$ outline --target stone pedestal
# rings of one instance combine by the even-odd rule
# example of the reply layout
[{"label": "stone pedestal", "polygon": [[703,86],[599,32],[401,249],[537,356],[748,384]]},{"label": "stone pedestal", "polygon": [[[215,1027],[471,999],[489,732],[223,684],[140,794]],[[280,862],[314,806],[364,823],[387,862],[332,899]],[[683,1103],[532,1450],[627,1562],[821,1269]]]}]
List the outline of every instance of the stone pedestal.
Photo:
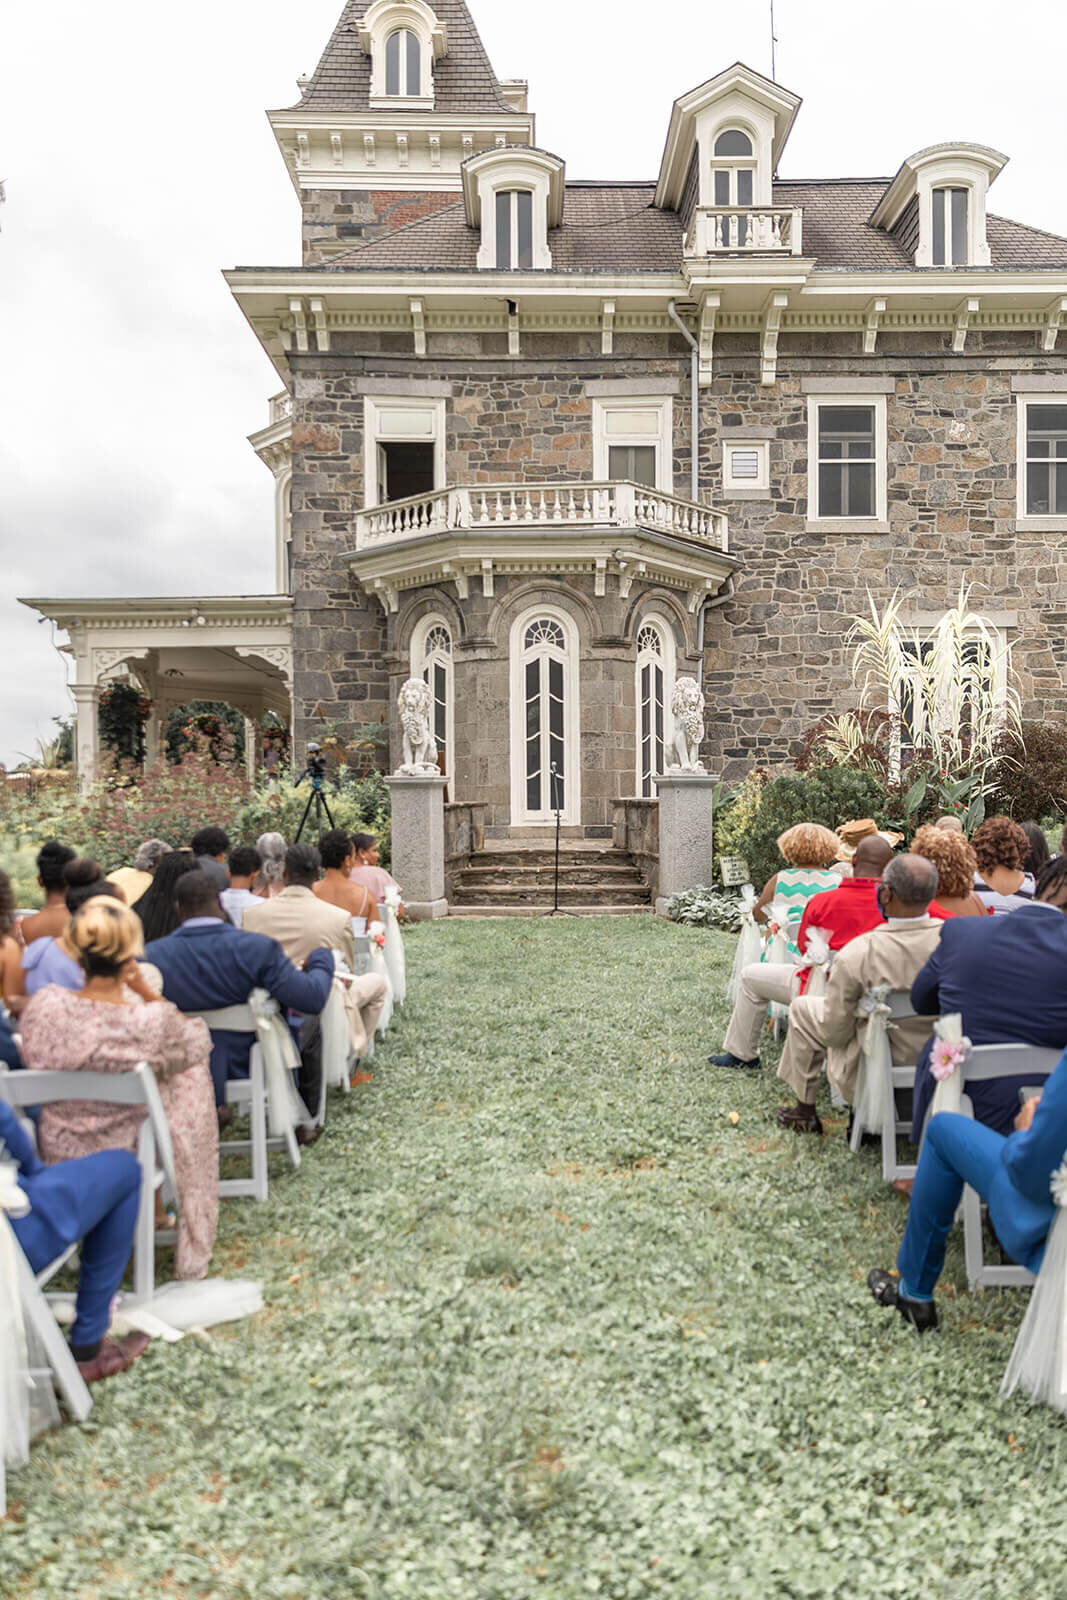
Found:
[{"label": "stone pedestal", "polygon": [[391,795],[392,813],[392,874],[400,885],[407,914],[416,921],[448,916],[445,884],[444,794],[447,780],[444,776],[417,776],[395,775],[385,779]]},{"label": "stone pedestal", "polygon": [[713,794],[718,780],[712,776],[681,771],[655,778],[659,796],[659,880],[655,910],[658,915],[665,916],[667,903],[675,894],[694,887],[713,884]]}]

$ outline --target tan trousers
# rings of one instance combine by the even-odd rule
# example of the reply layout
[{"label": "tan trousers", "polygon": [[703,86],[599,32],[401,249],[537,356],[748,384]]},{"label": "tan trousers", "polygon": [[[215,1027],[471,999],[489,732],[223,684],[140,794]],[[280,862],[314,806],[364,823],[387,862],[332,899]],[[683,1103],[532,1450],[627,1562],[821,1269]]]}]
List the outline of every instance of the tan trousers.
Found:
[{"label": "tan trousers", "polygon": [[352,1044],[353,1053],[358,1057],[362,1057],[374,1035],[386,998],[386,982],[380,975],[366,974],[343,986],[346,1012]]},{"label": "tan trousers", "polygon": [[797,967],[786,963],[753,963],[742,970],[738,994],[724,1043],[724,1050],[742,1060],[750,1060],[758,1055],[761,1030],[766,1019],[767,1007],[773,1000],[787,1006],[796,992],[799,980]]},{"label": "tan trousers", "polygon": [[788,1084],[800,1101],[810,1105],[815,1102],[826,1049],[822,1029],[825,1002],[822,997],[799,996],[790,1003],[788,1031],[778,1071],[778,1077]]}]

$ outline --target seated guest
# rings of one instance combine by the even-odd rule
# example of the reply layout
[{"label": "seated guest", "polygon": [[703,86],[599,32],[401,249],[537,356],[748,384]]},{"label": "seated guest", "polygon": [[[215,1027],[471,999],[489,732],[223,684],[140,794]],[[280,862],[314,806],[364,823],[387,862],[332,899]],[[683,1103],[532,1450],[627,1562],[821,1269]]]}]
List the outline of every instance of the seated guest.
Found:
[{"label": "seated guest", "polygon": [[[124,1073],[145,1061],[153,1069],[171,1136],[179,1201],[176,1267],[178,1278],[197,1279],[205,1275],[215,1241],[218,1204],[217,1129],[208,1064],[212,1041],[203,1022],[184,1017],[175,1006],[150,990],[147,999],[133,998],[127,986],[131,978],[138,981],[137,959],[143,952],[141,925],[129,908],[99,895],[82,906],[73,917],[68,935],[85,973],[85,985],[77,992],[51,985],[31,998],[21,1019],[21,1052],[26,1068],[58,1071]],[[136,1150],[144,1108],[78,1100],[76,1082],[72,1080],[70,1101],[45,1104],[40,1111],[39,1140],[42,1155],[48,1163],[71,1160],[104,1149]]]},{"label": "seated guest", "polygon": [[326,903],[343,909],[352,920],[355,933],[365,933],[370,923],[379,919],[378,908],[370,891],[361,883],[352,880],[351,874],[357,863],[354,844],[350,836],[341,830],[334,830],[323,835],[318,844],[325,876],[313,886],[313,893]]},{"label": "seated guest", "polygon": [[21,963],[22,951],[14,934],[15,912],[14,892],[8,874],[0,869],[0,995],[5,1003],[22,992],[21,975]]},{"label": "seated guest", "polygon": [[[327,1004],[335,968],[332,952],[322,949],[311,950],[303,973],[292,964],[274,939],[234,926],[226,920],[212,878],[197,869],[180,878],[175,893],[180,926],[172,934],[147,946],[145,955],[162,973],[164,995],[185,1012],[218,1010],[246,1003],[252,990],[262,987],[283,1006],[314,1016]],[[211,1033],[211,1070],[217,1107],[224,1108],[227,1078],[247,1077],[250,1051],[255,1041],[255,1034],[218,1029]],[[301,1144],[313,1142],[314,1130],[302,1128],[296,1131]]]},{"label": "seated guest", "polygon": [[1050,861],[1051,854],[1045,833],[1037,822],[1030,821],[1019,824],[1029,840],[1030,847],[1023,864],[1024,873],[1035,881]]},{"label": "seated guest", "polygon": [[263,898],[272,898],[281,893],[284,885],[286,842],[282,834],[277,832],[263,833],[257,840],[255,847],[261,859],[261,866],[253,888],[256,894]]},{"label": "seated guest", "polygon": [[45,904],[41,910],[22,919],[19,930],[19,936],[24,946],[28,946],[39,938],[54,938],[64,930],[70,918],[65,902],[66,884],[63,870],[75,857],[75,851],[53,839],[46,842],[38,853],[36,860],[38,883],[44,892]]},{"label": "seated guest", "polygon": [[959,816],[952,814],[945,814],[936,819],[934,826],[940,829],[953,832],[964,833],[963,824]]},{"label": "seated guest", "polygon": [[1006,816],[995,816],[986,820],[976,831],[973,840],[979,874],[974,885],[977,896],[995,916],[1008,914],[1031,902],[1034,888],[1027,883],[1023,865],[1030,848],[1030,842],[1021,827]]},{"label": "seated guest", "polygon": [[0,1100],[0,1159],[13,1161],[18,1169],[18,1183],[30,1205],[24,1216],[9,1215],[11,1227],[34,1272],[39,1273],[76,1242],[80,1247],[80,1269],[71,1339],[72,1352],[83,1380],[89,1383],[114,1376],[127,1369],[149,1344],[148,1336],[139,1332],[117,1342],[106,1339],[111,1307],[131,1254],[140,1199],[141,1167],[130,1151],[112,1149],[46,1167],[36,1154],[32,1142],[12,1109]]},{"label": "seated guest", "polygon": [[984,917],[989,914],[987,908],[978,897],[973,887],[977,864],[974,851],[962,832],[926,825],[917,830],[911,845],[911,852],[932,861],[938,870],[938,898],[930,907],[933,916],[943,911],[946,917],[975,916]]},{"label": "seated guest", "polygon": [[[22,958],[22,986],[25,995],[32,996],[47,985],[53,984],[71,990],[81,989],[84,984],[84,973],[77,951],[70,940],[69,927],[71,918],[87,901],[100,896],[121,900],[121,890],[104,879],[99,864],[87,858],[76,858],[65,866],[67,924],[57,937],[37,939],[27,947]],[[20,1011],[25,1001],[17,996],[9,1009]]]},{"label": "seated guest", "polygon": [[228,886],[229,878],[226,861],[230,848],[230,841],[223,829],[215,827],[207,827],[198,831],[191,840],[190,847],[196,859],[196,866],[201,870],[206,871],[215,883],[220,892]]},{"label": "seated guest", "polygon": [[139,846],[132,867],[120,867],[107,874],[108,881],[115,883],[122,889],[127,903],[132,906],[149,890],[156,868],[163,857],[171,852],[171,845],[159,839],[148,839]]},{"label": "seated guest", "polygon": [[[285,887],[279,896],[249,909],[245,915],[245,928],[275,938],[289,959],[296,965],[303,965],[314,950],[338,950],[350,972],[355,970],[355,953],[351,917],[346,909],[331,904],[314,894],[321,866],[320,852],[315,847],[299,844],[290,846],[286,854]],[[361,1055],[374,1035],[386,997],[386,981],[376,974],[366,974],[345,985],[345,998],[353,1049]],[[301,1032],[301,1055],[313,1052],[318,1036],[317,1018],[307,1018]],[[304,1101],[309,1107],[318,1104],[321,1079],[309,1083],[308,1092],[315,1097]]]},{"label": "seated guest", "polygon": [[0,1014],[0,1061],[10,1068],[18,1069],[23,1066],[16,1038],[7,1018]]},{"label": "seated guest", "polygon": [[165,937],[174,931],[179,923],[175,906],[175,889],[180,878],[196,868],[196,859],[190,851],[172,851],[163,856],[158,863],[147,891],[132,907],[141,921],[146,943]]},{"label": "seated guest", "polygon": [[[797,940],[800,951],[806,951],[808,931],[814,927],[828,931],[831,949],[840,950],[852,940],[883,922],[877,896],[882,872],[892,855],[892,848],[876,834],[864,837],[856,848],[852,864],[853,876],[832,889],[816,895],[807,901]],[[758,962],[744,967],[722,1054],[709,1058],[709,1064],[733,1068],[759,1068],[758,1051],[759,1040],[769,1001],[787,1004],[805,988],[809,969],[798,969],[794,964]]]},{"label": "seated guest", "polygon": [[[352,838],[356,859],[356,865],[349,874],[351,881],[360,884],[368,890],[379,906],[385,901],[386,891],[390,886],[400,891],[400,886],[388,871],[379,865],[379,850],[375,836],[365,833],[355,833]],[[404,920],[405,910],[401,901],[398,912],[398,920]]]},{"label": "seated guest", "polygon": [[[790,1004],[788,1034],[777,1074],[797,1095],[797,1105],[778,1109],[777,1123],[796,1132],[822,1133],[816,1102],[822,1059],[826,1057],[829,1079],[847,1101],[853,1096],[866,1018],[856,1010],[865,989],[885,983],[894,991],[907,991],[941,936],[942,928],[954,926],[929,917],[929,905],[937,891],[937,870],[925,857],[907,854],[893,858],[885,867],[877,895],[885,923],[851,941],[836,957],[824,997],[799,997]],[[888,1034],[895,1063],[913,1062],[933,1026],[933,1017],[896,1025]]]},{"label": "seated guest", "polygon": [[[954,919],[945,925],[940,943],[916,977],[911,990],[914,1010],[926,1014],[961,1013],[963,1033],[974,1045],[1017,1042],[1062,1049],[1067,1042],[1067,985],[1062,981],[1067,962],[1067,861],[1059,857],[1042,873],[1035,898],[1007,917]],[[1017,1106],[1016,1085],[1010,1080],[988,1080],[968,1087],[976,1119],[1000,1134],[1009,1133]],[[929,1040],[919,1059],[914,1092],[913,1141],[919,1141],[926,1112],[936,1086],[928,1066],[933,1039]]]},{"label": "seated guest", "polygon": [[231,852],[228,860],[229,886],[220,893],[220,901],[230,920],[238,928],[242,928],[245,909],[260,903],[260,897],[253,892],[253,885],[262,864],[258,852],[252,846],[239,846]]},{"label": "seated guest", "polygon": [[931,1118],[920,1154],[905,1231],[898,1256],[899,1283],[885,1269],[873,1269],[867,1281],[873,1295],[883,1306],[895,1306],[903,1318],[922,1332],[938,1325],[933,1292],[943,1266],[947,1240],[966,1184],[989,1206],[990,1219],[1001,1243],[1012,1259],[1034,1274],[1040,1270],[1047,1236],[1057,1211],[1051,1195],[1051,1180],[1067,1154],[1067,1053],[1049,1077],[1041,1096],[1027,1101],[1014,1118],[1014,1131],[999,1133],[965,1116],[943,1112]]}]

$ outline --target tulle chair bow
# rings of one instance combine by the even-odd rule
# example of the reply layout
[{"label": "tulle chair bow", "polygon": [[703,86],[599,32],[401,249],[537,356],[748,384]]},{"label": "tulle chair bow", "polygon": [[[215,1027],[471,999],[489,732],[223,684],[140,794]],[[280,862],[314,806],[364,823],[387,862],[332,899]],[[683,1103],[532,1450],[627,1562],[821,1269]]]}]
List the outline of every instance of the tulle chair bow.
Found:
[{"label": "tulle chair bow", "polygon": [[867,1018],[860,1054],[854,1099],[854,1113],[850,1147],[854,1153],[860,1150],[864,1131],[882,1132],[896,1122],[892,1080],[892,1058],[888,1031],[892,1014],[888,999],[892,991],[888,984],[872,985],[862,996],[857,1006],[857,1015]]},{"label": "tulle chair bow", "polygon": [[1042,1265],[1001,1386],[1001,1395],[1006,1398],[1020,1387],[1035,1400],[1067,1414],[1067,1157],[1065,1153],[1065,1159],[1051,1177],[1050,1188],[1056,1212],[1047,1241]]},{"label": "tulle chair bow", "polygon": [[731,1006],[736,1002],[740,988],[741,976],[745,967],[759,962],[762,954],[762,939],[759,927],[755,920],[754,914],[757,898],[753,885],[747,884],[740,889],[741,907],[741,929],[730,979],[727,988],[727,1000]]},{"label": "tulle chair bow", "polygon": [[934,1039],[929,1066],[937,1084],[930,1109],[930,1116],[943,1112],[961,1113],[962,1107],[963,1083],[963,1067],[972,1048],[971,1041],[962,1033],[962,1013],[951,1013],[940,1017],[934,1024]]}]

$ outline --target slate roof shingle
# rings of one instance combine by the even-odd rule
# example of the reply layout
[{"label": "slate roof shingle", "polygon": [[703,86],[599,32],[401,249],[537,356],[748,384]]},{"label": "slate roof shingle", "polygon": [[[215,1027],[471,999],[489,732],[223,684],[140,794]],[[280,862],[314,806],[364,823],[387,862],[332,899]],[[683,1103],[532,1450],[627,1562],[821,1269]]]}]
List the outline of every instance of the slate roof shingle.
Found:
[{"label": "slate roof shingle", "polygon": [[[655,184],[567,183],[563,225],[549,231],[548,240],[556,273],[677,272],[681,263],[683,231],[678,213],[654,209]],[[816,257],[816,271],[915,271],[914,262],[899,241],[866,221],[891,180],[880,179],[775,182],[773,203],[803,208],[803,255]],[[480,236],[467,225],[462,200],[426,218],[406,225],[363,246],[336,254],[326,265],[327,271],[372,270],[475,271]],[[987,224],[993,270],[1067,269],[1067,240],[990,214]]]},{"label": "slate roof shingle", "polygon": [[[448,47],[445,56],[434,64],[435,110],[444,113],[493,113],[509,111],[465,0],[433,0],[433,9],[447,31]],[[332,35],[296,109],[339,112],[369,109],[372,64],[360,45],[357,24],[369,8],[370,0],[349,0]]]}]

